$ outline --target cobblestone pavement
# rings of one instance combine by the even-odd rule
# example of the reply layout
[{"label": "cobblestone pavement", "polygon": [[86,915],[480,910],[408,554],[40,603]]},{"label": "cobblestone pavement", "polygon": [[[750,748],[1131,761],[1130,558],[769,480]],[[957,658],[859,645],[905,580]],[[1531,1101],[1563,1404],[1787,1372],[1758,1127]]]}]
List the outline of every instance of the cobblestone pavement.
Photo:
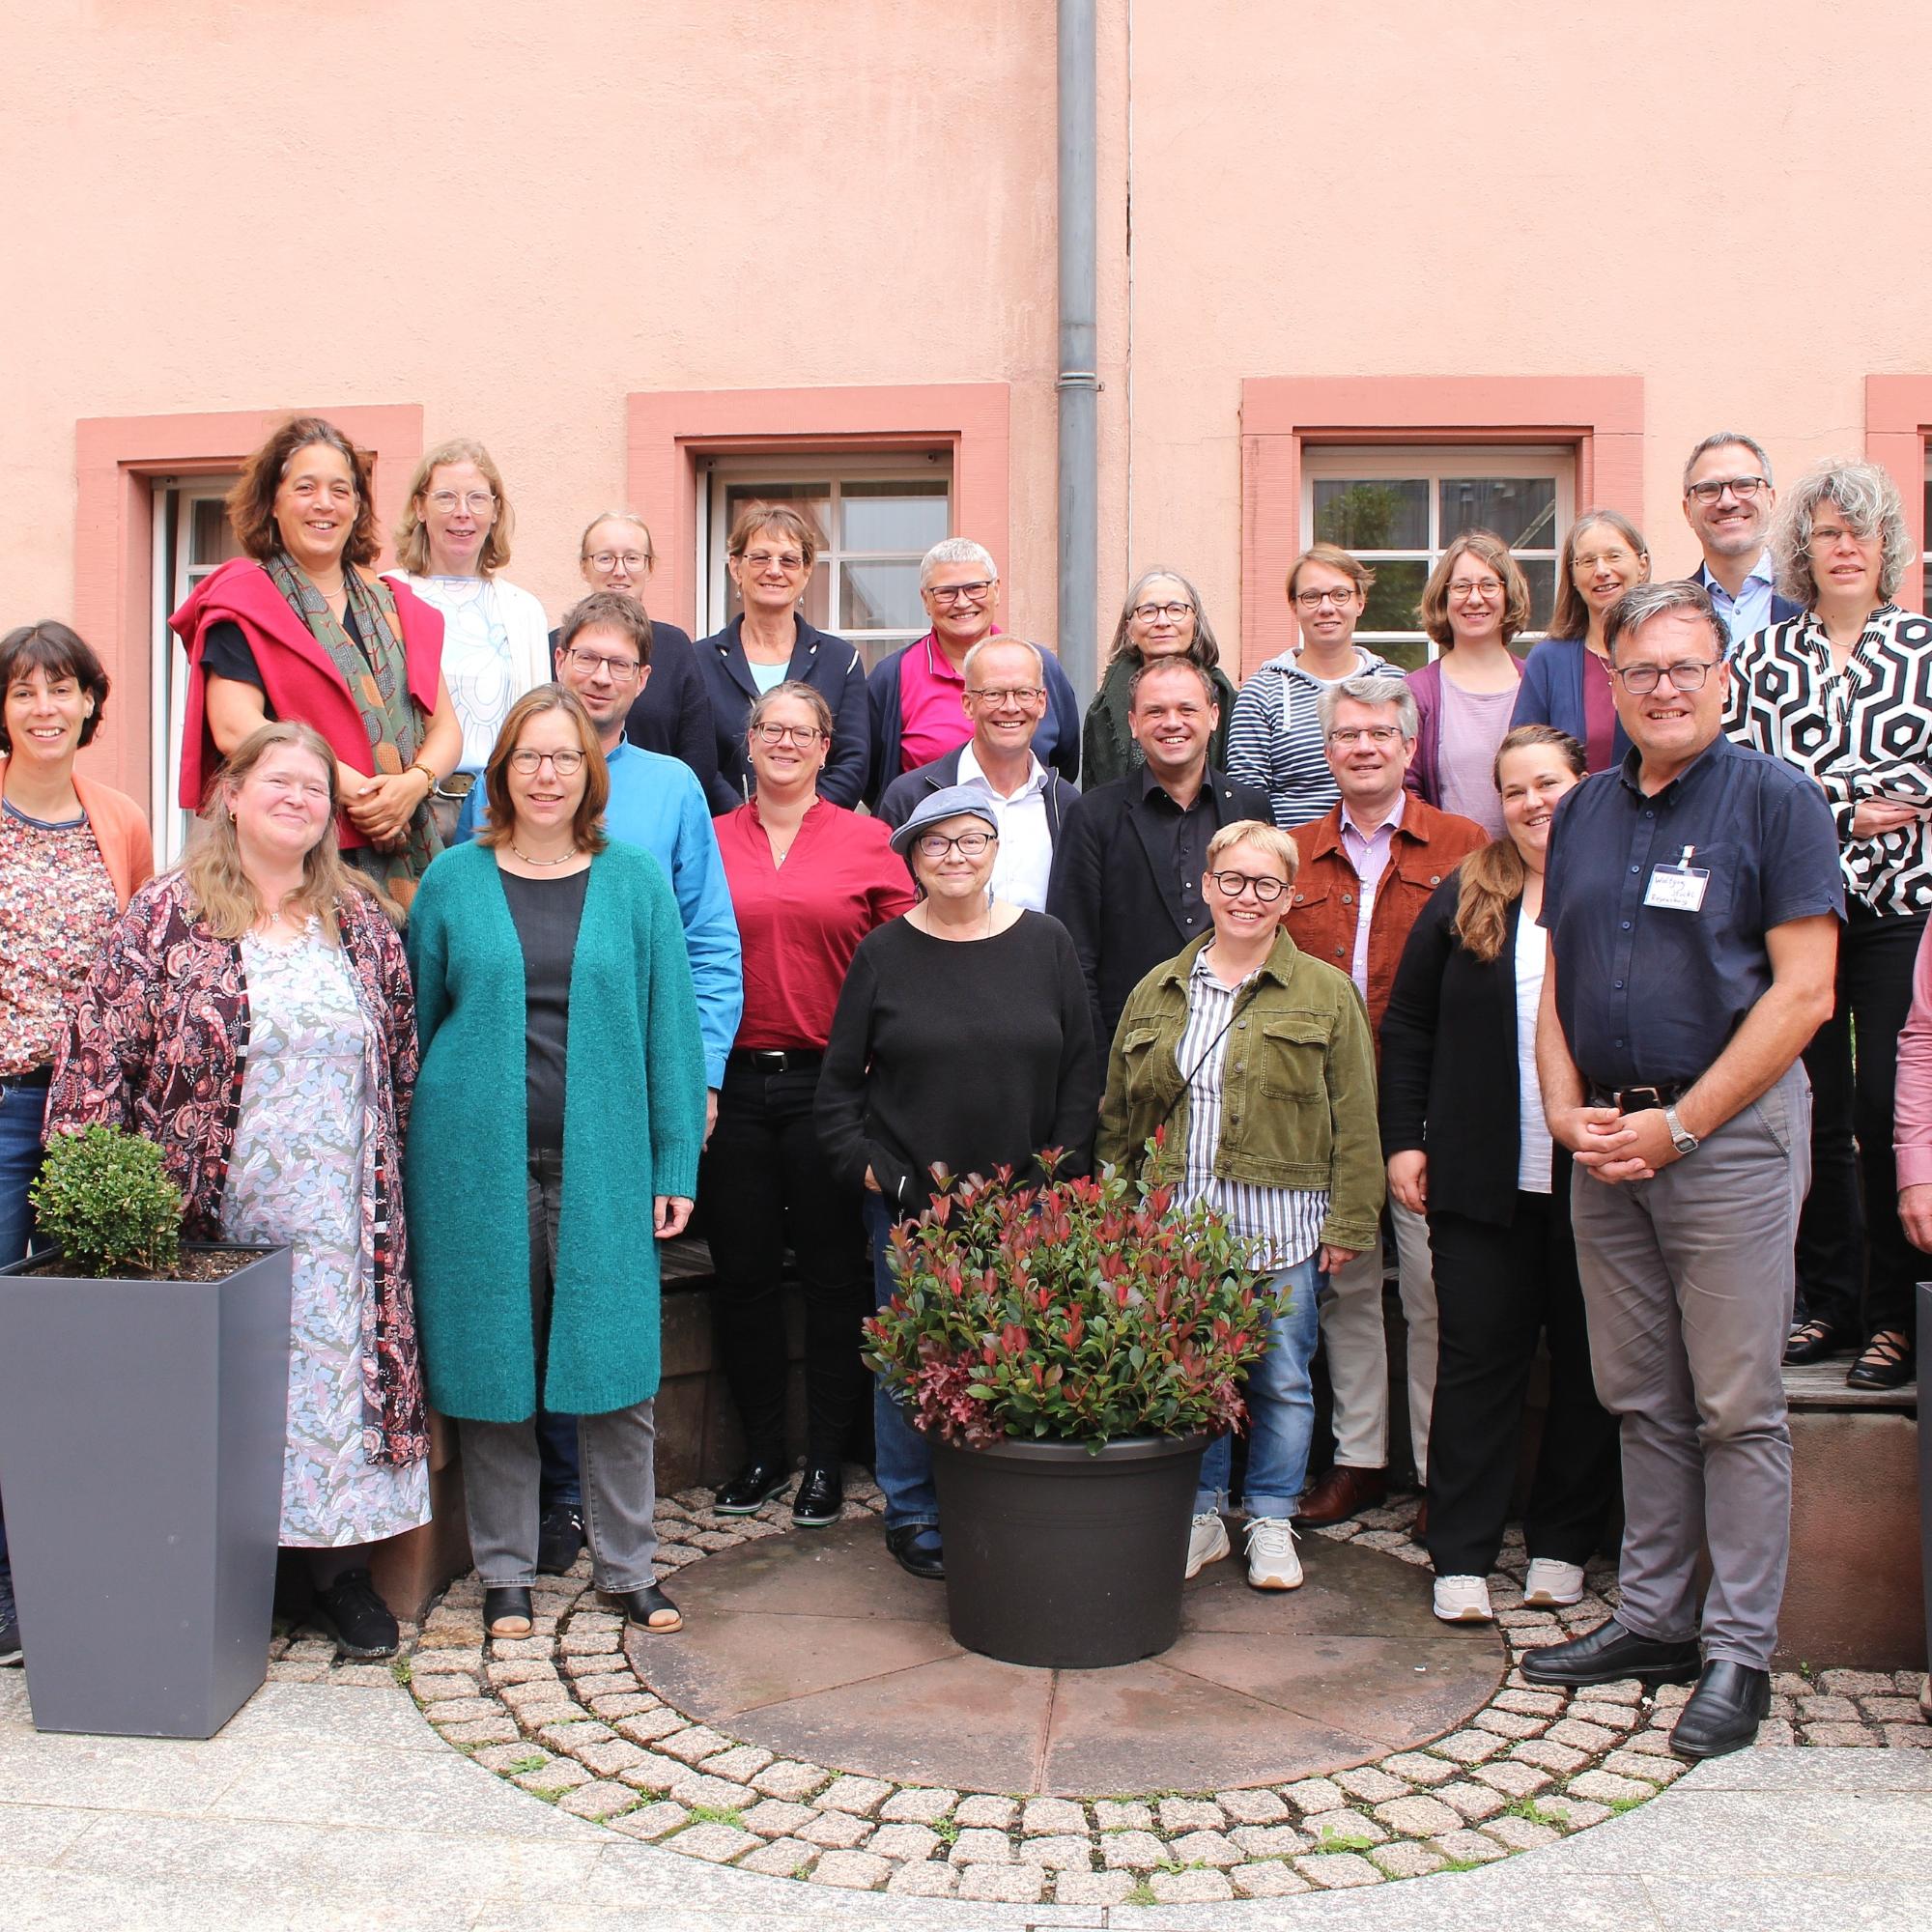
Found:
[{"label": "cobblestone pavement", "polygon": [[[1278,1787],[1068,1799],[917,1787],[774,1755],[682,1715],[658,1695],[625,1654],[623,1621],[589,1589],[587,1555],[571,1577],[539,1580],[531,1638],[484,1644],[476,1579],[459,1580],[414,1634],[406,1668],[412,1693],[444,1741],[560,1812],[710,1864],[835,1889],[1021,1907],[1186,1906],[1342,1890],[1482,1866],[1562,1841],[1643,1804],[1687,1772],[1666,1742],[1684,1688],[1646,1696],[1634,1681],[1569,1694],[1531,1688],[1513,1666],[1493,1697],[1456,1729],[1425,1746]],[[1812,1678],[1781,1674],[1760,1745],[1932,1747],[1932,1727],[1919,1720],[1917,1676],[1828,1668]],[[689,1490],[660,1502],[661,1564],[669,1571],[752,1538],[790,1533],[788,1503],[778,1501],[751,1520],[714,1516],[710,1491]],[[1615,1586],[1604,1569],[1579,1605],[1553,1612],[1522,1606],[1520,1540],[1508,1546],[1491,1591],[1512,1656],[1596,1624],[1609,1609]],[[331,1666],[332,1646],[298,1633],[271,1666],[271,1677],[356,1685],[387,1680],[381,1666]],[[1321,1532],[1426,1569],[1427,1557],[1407,1537],[1412,1501]],[[851,1471],[847,1517],[877,1511],[877,1491]]]}]

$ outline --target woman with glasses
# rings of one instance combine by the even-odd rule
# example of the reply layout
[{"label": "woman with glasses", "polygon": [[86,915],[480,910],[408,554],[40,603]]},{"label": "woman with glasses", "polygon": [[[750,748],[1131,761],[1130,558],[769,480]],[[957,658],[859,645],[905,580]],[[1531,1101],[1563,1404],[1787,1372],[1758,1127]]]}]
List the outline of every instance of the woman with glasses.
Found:
[{"label": "woman with glasses", "polygon": [[456,771],[436,793],[432,806],[445,844],[451,839],[461,800],[482,769],[512,700],[552,676],[545,611],[536,597],[497,575],[508,562],[516,519],[499,471],[483,443],[456,438],[425,453],[412,473],[405,511],[393,533],[398,568],[384,574],[387,582],[404,584],[442,613],[444,626],[442,671],[464,738]]},{"label": "woman with glasses", "polygon": [[[844,1186],[863,1189],[879,1306],[891,1298],[890,1236],[895,1221],[923,1212],[938,1192],[933,1169],[989,1176],[1002,1165],[1035,1173],[1037,1151],[1064,1150],[1063,1176],[1089,1169],[1099,1083],[1087,987],[1070,939],[1057,920],[1000,901],[989,890],[999,834],[992,805],[978,788],[956,786],[930,793],[892,836],[892,848],[911,866],[919,901],[859,942],[839,993],[819,1079],[815,1118],[828,1164]],[[937,1502],[926,1443],[893,1396],[874,1388],[875,1469],[884,1496],[887,1548],[908,1573],[932,1579],[944,1575]]]},{"label": "woman with glasses", "polygon": [[838,1520],[843,1503],[840,1465],[861,1385],[859,1323],[867,1308],[861,1189],[836,1178],[817,1140],[812,1114],[838,994],[862,939],[914,902],[904,864],[891,851],[886,824],[822,799],[815,786],[832,749],[834,719],[822,696],[805,684],[780,684],[753,703],[746,749],[757,784],[751,802],[714,821],[743,949],[745,1009],[719,1096],[717,1121],[700,1171],[726,1375],[745,1431],[747,1463],[718,1492],[714,1507],[722,1515],[750,1515],[792,1481],[785,1446],[786,1338],[780,1288],[785,1250],[795,1254],[805,1303],[807,1459],[791,1509],[796,1525],[818,1528]]},{"label": "woman with glasses", "polygon": [[1492,777],[1495,753],[1512,722],[1522,668],[1508,646],[1529,620],[1530,595],[1527,581],[1501,538],[1479,529],[1457,536],[1430,575],[1419,605],[1420,620],[1439,656],[1406,677],[1419,713],[1418,745],[1405,783],[1431,805],[1476,822],[1494,838],[1504,832],[1500,807]]},{"label": "woman with glasses", "polygon": [[[1378,1243],[1384,1183],[1375,1112],[1376,1066],[1366,1012],[1346,974],[1301,952],[1283,927],[1300,861],[1293,838],[1275,825],[1241,819],[1221,828],[1208,844],[1202,889],[1214,929],[1146,977],[1129,997],[1112,1046],[1095,1156],[1139,1180],[1175,1187],[1179,1206],[1205,1202],[1224,1214],[1285,1302],[1271,1321],[1266,1352],[1248,1372],[1249,1451],[1243,1497],[1248,1583],[1261,1590],[1292,1590],[1303,1581],[1291,1519],[1303,1486],[1315,1417],[1309,1366],[1320,1335],[1317,1305],[1325,1278]],[[1231,1477],[1231,1438],[1218,1436],[1203,1459],[1185,1574],[1230,1552],[1223,1517]]]},{"label": "woman with glasses", "polygon": [[1891,1388],[1914,1376],[1914,1285],[1920,1271],[1898,1216],[1893,1124],[1897,1040],[1910,1009],[1915,960],[1932,902],[1932,619],[1901,611],[1891,597],[1918,555],[1897,490],[1883,468],[1864,462],[1833,462],[1807,472],[1777,510],[1771,540],[1779,591],[1803,604],[1803,612],[1742,640],[1734,657],[1726,728],[1735,739],[1793,764],[1815,780],[1832,805],[1841,842],[1847,911],[1839,938],[1835,1012],[1804,1054],[1813,1090],[1812,1179],[1796,1244],[1801,1316],[1786,1350],[1786,1362],[1811,1362],[1862,1343],[1846,1379],[1852,1387]]},{"label": "woman with glasses", "polygon": [[[717,773],[717,755],[708,688],[689,633],[660,618],[647,617],[651,641],[649,667],[630,706],[625,724],[625,738],[644,750],[678,758],[690,768],[708,796]],[[643,519],[627,510],[604,512],[587,525],[580,541],[579,568],[590,591],[623,594],[643,610],[645,587],[656,564],[653,538]],[[549,633],[553,656],[559,647],[558,631]]]},{"label": "woman with glasses", "polygon": [[1376,577],[1372,569],[1334,544],[1316,543],[1295,558],[1287,578],[1287,595],[1301,636],[1296,647],[1263,664],[1243,685],[1234,706],[1227,750],[1229,777],[1266,791],[1274,823],[1285,829],[1320,818],[1337,804],[1340,793],[1326,756],[1318,702],[1323,690],[1352,677],[1381,672],[1399,678],[1401,669],[1352,640]]},{"label": "woman with glasses", "polygon": [[865,665],[855,646],[808,623],[800,610],[821,545],[810,522],[788,506],[753,501],[739,515],[727,541],[726,566],[742,604],[739,615],[696,647],[711,700],[718,770],[709,787],[713,812],[730,811],[750,798],[754,780],[747,750],[750,710],[756,697],[785,682],[806,684],[823,696],[835,719],[834,746],[816,783],[821,796],[851,809],[865,796],[870,768],[868,709]]},{"label": "woman with glasses", "polygon": [[1651,562],[1644,541],[1633,523],[1613,510],[1588,510],[1574,523],[1563,546],[1556,601],[1548,637],[1533,647],[1526,661],[1512,716],[1512,727],[1532,724],[1551,724],[1583,745],[1589,773],[1619,765],[1632,748],[1612,706],[1613,676],[1604,639],[1605,620],[1610,607],[1632,586],[1651,581]]},{"label": "woman with glasses", "polygon": [[1219,644],[1194,585],[1178,572],[1155,568],[1143,573],[1130,587],[1122,605],[1100,687],[1087,713],[1083,731],[1080,775],[1082,791],[1128,775],[1146,761],[1129,728],[1129,689],[1134,672],[1151,658],[1188,656],[1210,674],[1220,708],[1220,722],[1209,741],[1208,765],[1217,770],[1227,770],[1229,733],[1236,702],[1236,688],[1220,666]]},{"label": "woman with glasses", "polygon": [[600,826],[610,781],[595,724],[576,696],[545,684],[513,703],[484,773],[488,823],[475,840],[449,850],[426,875],[409,933],[422,1054],[405,1169],[429,1399],[460,1426],[469,1528],[490,1637],[528,1636],[539,1547],[538,1406],[575,1417],[595,1586],[618,1598],[632,1625],[653,1633],[677,1630],[680,1615],[655,1581],[654,1399],[661,1376],[658,1243],[682,1232],[691,1211],[705,1119],[705,1073],[693,981],[677,902],[660,866],[645,852],[608,840]]}]

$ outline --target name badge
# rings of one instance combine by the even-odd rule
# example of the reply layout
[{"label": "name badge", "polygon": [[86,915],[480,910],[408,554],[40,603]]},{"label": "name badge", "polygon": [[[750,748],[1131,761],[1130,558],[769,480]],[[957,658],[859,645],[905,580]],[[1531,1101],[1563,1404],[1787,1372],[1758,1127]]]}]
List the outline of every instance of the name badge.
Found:
[{"label": "name badge", "polygon": [[1691,912],[1700,912],[1710,878],[1709,870],[1690,866],[1695,847],[1686,846],[1677,865],[1658,865],[1653,870],[1643,902],[1646,907]]}]

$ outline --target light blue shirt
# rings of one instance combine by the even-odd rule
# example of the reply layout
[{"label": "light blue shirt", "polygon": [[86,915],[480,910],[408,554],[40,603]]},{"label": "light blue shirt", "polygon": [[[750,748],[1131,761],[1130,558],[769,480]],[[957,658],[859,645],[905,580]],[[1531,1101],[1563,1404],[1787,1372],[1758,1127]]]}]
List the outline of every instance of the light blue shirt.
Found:
[{"label": "light blue shirt", "polygon": [[1700,566],[1700,580],[1710,595],[1715,609],[1728,626],[1733,650],[1750,636],[1767,628],[1771,623],[1775,582],[1771,554],[1767,548],[1752,568],[1736,599],[1711,574],[1707,565]]},{"label": "light blue shirt", "polygon": [[[708,1087],[719,1088],[742,1014],[743,985],[741,944],[724,867],[702,787],[684,762],[622,741],[607,754],[611,790],[603,824],[609,837],[650,852],[667,873],[679,907],[696,991]],[[480,779],[466,798],[454,835],[457,844],[472,838],[480,828],[486,802]]]}]

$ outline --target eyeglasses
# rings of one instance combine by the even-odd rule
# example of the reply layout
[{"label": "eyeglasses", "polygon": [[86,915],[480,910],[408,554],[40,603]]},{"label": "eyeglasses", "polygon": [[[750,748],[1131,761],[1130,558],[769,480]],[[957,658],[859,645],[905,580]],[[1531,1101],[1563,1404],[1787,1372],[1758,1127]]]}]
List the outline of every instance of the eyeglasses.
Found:
[{"label": "eyeglasses", "polygon": [[1340,727],[1329,730],[1326,741],[1332,745],[1345,748],[1360,742],[1368,742],[1379,748],[1391,745],[1403,737],[1399,726],[1391,725],[1367,727]]},{"label": "eyeglasses", "polygon": [[945,858],[955,848],[962,857],[972,859],[981,857],[995,840],[995,835],[987,831],[970,831],[951,836],[933,833],[920,836],[915,841],[918,851],[925,858],[937,860]]},{"label": "eyeglasses", "polygon": [[1814,527],[1806,546],[1808,551],[1818,554],[1828,553],[1837,548],[1839,544],[1849,539],[1855,544],[1862,544],[1874,540],[1875,533],[1861,533],[1847,527],[1824,526]]},{"label": "eyeglasses", "polygon": [[1451,600],[1464,603],[1480,599],[1485,601],[1500,594],[1503,588],[1501,582],[1493,578],[1473,580],[1453,580],[1448,586],[1448,594]]},{"label": "eyeglasses", "polygon": [[573,647],[563,653],[564,660],[587,676],[594,676],[600,668],[607,673],[613,683],[627,683],[639,675],[642,668],[639,660],[601,655]]},{"label": "eyeglasses", "polygon": [[451,490],[440,490],[428,494],[425,499],[430,506],[442,514],[452,514],[460,507],[472,515],[481,516],[491,511],[497,501],[493,492],[475,491],[461,495]]},{"label": "eyeglasses", "polygon": [[1222,895],[1232,899],[1239,897],[1244,891],[1251,891],[1262,904],[1275,903],[1289,889],[1287,882],[1270,875],[1249,875],[1236,870],[1213,871],[1207,875]]},{"label": "eyeglasses", "polygon": [[976,604],[982,602],[992,587],[992,580],[978,580],[950,585],[929,585],[923,587],[923,594],[931,597],[935,602],[948,603],[968,600]]},{"label": "eyeglasses", "polygon": [[1719,662],[1712,661],[1681,661],[1665,667],[1645,664],[1614,668],[1614,674],[1632,696],[1641,696],[1654,692],[1665,676],[1676,690],[1687,693],[1701,689]]},{"label": "eyeglasses", "polygon": [[816,726],[760,724],[753,728],[753,734],[761,745],[771,749],[786,742],[807,750],[826,735]]},{"label": "eyeglasses", "polygon": [[582,751],[568,749],[551,753],[520,748],[511,753],[508,762],[520,775],[532,777],[547,760],[557,778],[566,779],[574,777],[584,764],[584,754]]},{"label": "eyeglasses", "polygon": [[740,562],[755,572],[761,572],[775,564],[780,570],[788,575],[796,573],[805,567],[805,558],[801,554],[789,552],[778,554],[762,551],[740,554]]},{"label": "eyeglasses", "polygon": [[600,572],[609,573],[621,564],[626,571],[634,575],[649,568],[654,560],[650,554],[637,552],[623,552],[601,551],[590,554],[584,559]]},{"label": "eyeglasses", "polygon": [[1727,490],[1740,501],[1751,501],[1761,492],[1771,487],[1768,479],[1760,475],[1745,475],[1734,477],[1711,479],[1689,485],[1686,491],[1688,497],[1702,504],[1715,504]]},{"label": "eyeglasses", "polygon": [[1573,569],[1577,571],[1593,571],[1600,567],[1616,568],[1632,560],[1632,553],[1622,548],[1610,548],[1598,553],[1588,554],[1579,554],[1573,558]]},{"label": "eyeglasses", "polygon": [[1161,618],[1177,624],[1194,611],[1195,607],[1190,603],[1179,601],[1172,601],[1164,603],[1145,603],[1133,607],[1130,613],[1133,619],[1149,625]]},{"label": "eyeglasses", "polygon": [[1044,698],[1046,694],[1043,687],[966,688],[966,696],[983,700],[996,709],[1014,705],[1030,708]]},{"label": "eyeglasses", "polygon": [[1295,593],[1293,601],[1302,611],[1312,613],[1319,610],[1323,603],[1331,603],[1338,608],[1345,608],[1354,600],[1356,593],[1353,586],[1347,586],[1337,589],[1310,590]]}]

